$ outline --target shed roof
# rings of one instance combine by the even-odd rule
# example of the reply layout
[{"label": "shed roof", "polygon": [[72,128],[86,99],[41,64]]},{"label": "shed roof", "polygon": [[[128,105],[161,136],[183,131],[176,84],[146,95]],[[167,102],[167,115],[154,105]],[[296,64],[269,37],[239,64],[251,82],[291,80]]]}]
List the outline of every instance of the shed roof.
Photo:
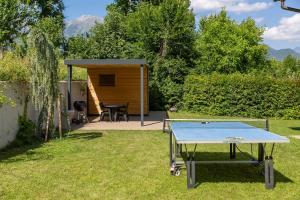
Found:
[{"label": "shed roof", "polygon": [[65,60],[64,63],[66,65],[72,65],[80,67],[98,66],[105,65],[147,65],[147,63],[145,59],[75,59],[73,60]]}]

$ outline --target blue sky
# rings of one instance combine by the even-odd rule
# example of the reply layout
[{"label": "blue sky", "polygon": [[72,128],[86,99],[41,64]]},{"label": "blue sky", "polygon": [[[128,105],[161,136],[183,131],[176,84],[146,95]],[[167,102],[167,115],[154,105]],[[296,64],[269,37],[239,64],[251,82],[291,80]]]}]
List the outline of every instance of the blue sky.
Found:
[{"label": "blue sky", "polygon": [[[298,14],[286,11],[280,9],[279,3],[274,3],[273,0],[191,0],[191,5],[198,21],[201,16],[206,16],[212,13],[218,12],[222,7],[226,7],[231,17],[237,21],[241,21],[247,17],[251,17],[256,20],[258,25],[265,27],[267,29],[264,35],[265,43],[276,49],[300,47],[300,14]],[[83,16],[96,16],[103,18],[106,14],[106,6],[114,1],[112,0],[64,0],[66,8],[65,12],[66,20],[75,20]],[[300,1],[291,0],[286,2],[291,6],[300,7]]]}]

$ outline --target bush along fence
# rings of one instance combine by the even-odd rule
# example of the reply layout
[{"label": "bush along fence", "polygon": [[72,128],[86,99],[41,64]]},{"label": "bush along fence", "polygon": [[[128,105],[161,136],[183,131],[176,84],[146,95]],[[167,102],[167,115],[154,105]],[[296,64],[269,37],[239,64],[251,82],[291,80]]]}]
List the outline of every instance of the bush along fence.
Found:
[{"label": "bush along fence", "polygon": [[191,75],[186,78],[184,87],[183,108],[191,112],[199,112],[203,114],[226,116],[255,117],[255,118],[272,117],[290,119],[300,119],[300,80],[290,79],[275,79],[270,77],[249,75],[236,74],[226,75],[214,74],[212,75]]}]

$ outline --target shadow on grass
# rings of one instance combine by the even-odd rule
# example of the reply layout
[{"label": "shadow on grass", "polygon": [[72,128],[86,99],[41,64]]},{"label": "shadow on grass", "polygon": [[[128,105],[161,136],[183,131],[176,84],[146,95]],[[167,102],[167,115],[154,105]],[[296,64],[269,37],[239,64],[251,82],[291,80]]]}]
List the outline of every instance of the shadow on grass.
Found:
[{"label": "shadow on grass", "polygon": [[[42,152],[37,151],[33,150],[36,149],[42,146],[43,142],[42,140],[40,141],[35,143],[31,145],[25,145],[18,147],[12,145],[2,150],[0,150],[0,163],[9,163],[23,161],[27,161],[46,160],[52,160],[54,157],[54,155]],[[66,138],[75,139],[90,140],[102,137],[104,133],[98,132],[88,132],[76,133],[76,132],[64,137]]]},{"label": "shadow on grass", "polygon": [[[264,183],[265,181],[263,174],[264,169],[262,165],[252,164],[196,164],[196,187],[206,182],[226,182],[249,183]],[[204,161],[223,160],[229,160],[229,153],[223,152],[197,152],[195,155],[196,160]],[[276,156],[274,159],[274,171],[275,183],[278,182],[289,183],[293,183],[293,180],[283,174],[276,169]],[[251,155],[247,153],[240,153],[236,153],[237,160],[251,160]],[[183,159],[186,160],[186,158]]]},{"label": "shadow on grass", "polygon": [[67,136],[67,138],[75,139],[79,139],[90,140],[99,138],[103,136],[103,133],[101,132],[84,132],[76,133],[77,132],[73,133]]},{"label": "shadow on grass", "polygon": [[[24,161],[35,160],[39,160],[52,159],[53,157],[52,155],[44,154],[39,152],[33,151],[34,149],[39,148],[42,144],[42,142],[37,142],[34,144],[30,145],[26,145],[19,147],[9,146],[6,148],[0,151],[0,163],[3,162],[8,163],[13,162]],[[20,154],[24,154],[23,156],[17,157],[18,155],[22,155]]]},{"label": "shadow on grass", "polygon": [[300,131],[300,127],[288,127],[291,129],[296,131]]}]

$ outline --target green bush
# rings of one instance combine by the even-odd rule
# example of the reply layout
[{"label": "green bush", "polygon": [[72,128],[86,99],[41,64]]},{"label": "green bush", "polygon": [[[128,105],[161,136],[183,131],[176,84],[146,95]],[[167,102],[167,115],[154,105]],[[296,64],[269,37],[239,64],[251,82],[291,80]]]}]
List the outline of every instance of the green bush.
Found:
[{"label": "green bush", "polygon": [[271,77],[237,74],[227,75],[213,74],[211,75],[199,75],[201,76],[192,75],[188,76],[185,82],[184,89],[183,105],[184,109],[193,112],[198,112],[206,114],[225,116],[256,117],[256,118],[269,117],[273,117],[293,119],[300,119],[300,79],[276,79]]},{"label": "green bush", "polygon": [[35,131],[35,124],[30,120],[29,120],[22,116],[19,116],[18,122],[19,124],[19,129],[15,140],[12,144],[11,146],[14,147],[20,147],[26,145],[32,145],[41,142],[41,137],[36,134]]},{"label": "green bush", "polygon": [[[28,58],[26,57],[22,58],[18,56],[12,52],[8,52],[4,55],[4,59],[0,59],[0,81],[21,82],[28,82],[31,74],[31,66]],[[74,67],[73,70],[73,80],[87,80],[87,73],[86,69],[82,68]],[[67,80],[67,66],[63,64],[63,59],[59,60],[59,80]]]},{"label": "green bush", "polygon": [[9,52],[5,54],[3,59],[0,59],[0,81],[12,81],[25,82],[29,80],[30,72],[30,67],[29,60],[25,58],[21,58],[15,55],[11,52]]},{"label": "green bush", "polygon": [[[154,84],[150,85],[151,86],[150,91],[150,95],[151,95],[155,95],[156,99],[160,98],[159,105],[160,103],[161,108],[169,109],[170,107],[175,106],[180,107],[180,103],[182,99],[183,87],[184,80],[185,76],[189,73],[190,69],[186,63],[183,59],[158,59],[153,65],[153,79]],[[154,89],[153,86],[157,87],[157,93],[153,93]],[[151,96],[151,100],[155,99]]]}]

